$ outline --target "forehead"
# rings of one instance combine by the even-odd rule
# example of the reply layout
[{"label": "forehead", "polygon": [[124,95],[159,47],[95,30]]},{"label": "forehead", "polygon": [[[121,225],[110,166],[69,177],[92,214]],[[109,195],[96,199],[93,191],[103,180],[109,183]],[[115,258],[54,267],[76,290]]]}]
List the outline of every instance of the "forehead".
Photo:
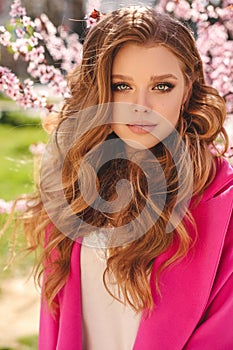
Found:
[{"label": "forehead", "polygon": [[141,71],[146,75],[146,73],[151,74],[162,74],[175,73],[183,75],[184,70],[183,68],[183,64],[177,56],[168,48],[162,45],[157,44],[149,45],[144,45],[133,43],[127,43],[122,46],[118,51],[113,61],[112,72],[113,74],[118,73],[127,73],[129,75],[130,72]]}]

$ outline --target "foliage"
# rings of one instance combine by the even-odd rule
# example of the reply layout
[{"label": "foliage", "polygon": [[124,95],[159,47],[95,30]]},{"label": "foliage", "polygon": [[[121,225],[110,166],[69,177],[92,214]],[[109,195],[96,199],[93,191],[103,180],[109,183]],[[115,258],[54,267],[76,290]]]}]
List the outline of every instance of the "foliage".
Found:
[{"label": "foliage", "polygon": [[31,116],[22,111],[18,110],[16,111],[2,111],[0,115],[0,124],[8,124],[14,126],[26,126],[24,127],[31,126],[41,126],[41,118],[38,116]]},{"label": "foliage", "polygon": [[14,350],[27,350],[31,349],[31,350],[35,349],[36,350],[38,347],[38,337],[37,335],[33,335],[35,336],[21,337],[22,338],[18,339],[18,343],[22,345],[22,346]]}]

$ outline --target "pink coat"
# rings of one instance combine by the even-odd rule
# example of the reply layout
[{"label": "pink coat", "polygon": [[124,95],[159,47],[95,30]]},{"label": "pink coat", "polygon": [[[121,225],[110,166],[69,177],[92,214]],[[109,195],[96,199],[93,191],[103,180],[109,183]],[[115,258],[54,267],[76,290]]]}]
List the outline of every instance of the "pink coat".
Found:
[{"label": "pink coat", "polygon": [[[183,349],[198,350],[233,350],[233,221],[232,217],[233,199],[233,169],[224,161],[219,167],[216,177],[205,193],[200,203],[192,212],[197,224],[199,238],[193,250],[180,262],[165,270],[160,277],[160,282],[162,298],[158,298],[154,285],[151,281],[151,287],[156,306],[151,316],[146,319],[142,317],[133,350],[179,350]],[[82,318],[80,284],[80,256],[81,244],[74,243],[72,253],[70,274],[67,282],[57,297],[61,309],[55,320],[43,304],[41,308],[41,316],[39,340],[39,350],[82,350]],[[168,251],[155,260],[151,277],[152,281],[158,265],[168,257]]]}]

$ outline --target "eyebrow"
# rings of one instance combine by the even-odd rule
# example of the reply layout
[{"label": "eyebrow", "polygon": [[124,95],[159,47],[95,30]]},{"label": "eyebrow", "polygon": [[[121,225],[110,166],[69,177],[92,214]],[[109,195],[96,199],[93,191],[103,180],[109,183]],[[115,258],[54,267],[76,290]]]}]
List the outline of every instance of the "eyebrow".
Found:
[{"label": "eyebrow", "polygon": [[[155,75],[150,77],[150,80],[153,81],[158,81],[170,78],[173,79],[178,80],[178,79],[175,75],[171,74],[165,74],[161,75]],[[112,74],[112,79],[120,79],[124,80],[133,81],[133,78],[129,76],[118,74],[114,74],[113,76]]]}]

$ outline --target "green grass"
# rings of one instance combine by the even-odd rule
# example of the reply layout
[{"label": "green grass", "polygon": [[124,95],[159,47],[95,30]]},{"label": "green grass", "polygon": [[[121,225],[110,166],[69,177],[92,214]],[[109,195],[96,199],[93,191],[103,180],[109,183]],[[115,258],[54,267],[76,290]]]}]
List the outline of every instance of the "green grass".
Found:
[{"label": "green grass", "polygon": [[33,335],[35,336],[27,336],[18,339],[19,347],[18,347],[14,350],[33,350],[31,349],[36,350],[38,347],[38,339],[37,335]]},{"label": "green grass", "polygon": [[38,349],[38,336],[36,335],[31,335],[33,336],[28,336],[22,337],[18,339],[17,340],[17,344],[14,348],[10,347],[0,347],[0,350],[34,350]]},{"label": "green grass", "polygon": [[[33,179],[33,155],[29,152],[29,147],[32,143],[43,142],[47,142],[48,136],[40,126],[21,126],[15,127],[5,124],[0,124],[0,162],[1,166],[0,177],[0,198],[1,198],[7,201],[13,200],[20,195],[33,192],[34,188]],[[23,254],[20,254],[15,261],[12,267],[6,271],[3,270],[10,258],[10,247],[12,243],[12,225],[0,239],[0,279],[8,277],[12,275],[24,273],[31,268],[33,261],[33,256],[31,255],[25,258]],[[23,234],[19,232],[19,238],[17,241],[17,247],[16,252],[20,252],[25,245],[25,240]],[[7,215],[0,214],[0,228],[2,228],[7,217]]]},{"label": "green grass", "polygon": [[[4,279],[22,276],[29,277],[33,271],[34,261],[35,258],[33,253],[29,254],[26,250],[27,246],[24,233],[23,233],[21,228],[18,229],[16,239],[14,239],[13,234],[13,223],[3,234],[0,239],[0,282]],[[0,228],[2,228],[5,220],[7,216],[0,214]],[[14,249],[14,257],[12,260],[12,248],[13,242],[15,242]],[[2,290],[0,286],[0,295]]]},{"label": "green grass", "polygon": [[30,193],[33,189],[33,157],[29,150],[29,146],[33,143],[42,142],[46,142],[48,137],[41,127],[35,126],[29,126],[25,127],[19,126],[15,127],[7,125],[0,124],[0,162],[1,166],[0,177],[0,198],[7,200],[11,200],[24,193]]}]

